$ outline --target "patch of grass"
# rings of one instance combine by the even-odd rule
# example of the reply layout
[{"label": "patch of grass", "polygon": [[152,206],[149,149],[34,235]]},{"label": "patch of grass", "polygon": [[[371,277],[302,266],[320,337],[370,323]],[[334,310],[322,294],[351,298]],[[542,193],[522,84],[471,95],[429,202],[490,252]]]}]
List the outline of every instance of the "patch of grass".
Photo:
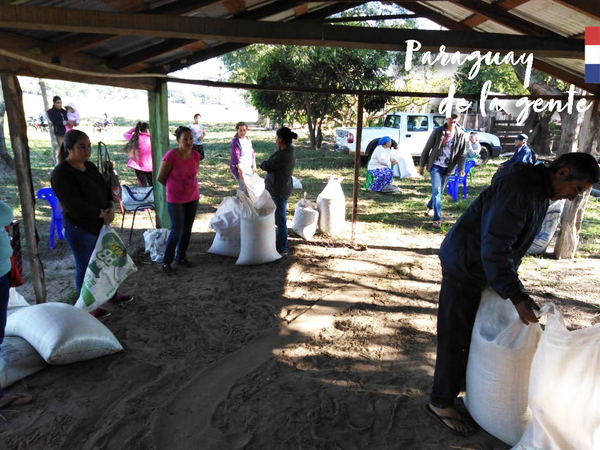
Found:
[{"label": "patch of grass", "polygon": [[[364,190],[366,167],[359,168],[358,220],[392,230],[410,229],[419,233],[428,232],[445,233],[472,202],[489,184],[499,161],[491,160],[487,165],[475,167],[472,171],[473,177],[469,180],[467,199],[462,199],[462,192],[459,192],[459,201],[455,202],[444,192],[443,201],[444,223],[439,231],[430,227],[431,218],[423,216],[431,189],[429,173],[422,177],[393,181],[402,191],[397,195],[386,195]],[[308,199],[314,203],[332,175],[343,177],[342,187],[347,200],[347,220],[351,219],[354,172],[354,155],[347,155],[331,151],[312,151],[307,139],[302,135],[295,144],[297,161],[294,175],[302,181],[303,190],[295,190],[289,200],[289,216],[293,215],[295,205],[306,190]],[[229,169],[230,147],[231,140],[235,134],[235,124],[221,124],[210,128],[205,143],[206,159],[201,162],[199,177],[201,195],[200,210],[204,212],[214,211],[226,196],[235,195],[237,185]],[[50,140],[46,139],[30,139],[32,176],[35,190],[50,185],[50,174],[53,168]],[[582,254],[598,253],[600,249],[600,200],[590,197],[582,226],[579,249]],[[122,185],[137,185],[134,171],[126,167],[127,157],[121,150],[125,140],[108,140],[107,144],[111,157],[114,160]],[[257,165],[268,158],[275,150],[275,132],[250,129],[249,134],[255,148]],[[20,218],[21,214],[15,173],[6,171],[2,176],[3,189],[1,198],[13,207],[15,217]],[[48,233],[51,210],[45,202],[38,202],[36,206],[36,219],[43,223],[38,229],[43,236]],[[94,148],[100,137],[92,133],[90,137]],[[169,148],[177,146],[173,136]],[[96,161],[95,152],[91,161]],[[259,169],[260,176],[266,175]]]}]

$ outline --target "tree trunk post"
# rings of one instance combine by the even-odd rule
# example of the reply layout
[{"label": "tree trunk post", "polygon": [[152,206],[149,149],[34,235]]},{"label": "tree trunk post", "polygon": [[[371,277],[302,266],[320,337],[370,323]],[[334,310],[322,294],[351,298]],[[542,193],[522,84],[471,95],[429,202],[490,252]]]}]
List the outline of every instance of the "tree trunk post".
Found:
[{"label": "tree trunk post", "polygon": [[27,128],[23,106],[22,92],[16,75],[9,75],[1,74],[0,78],[5,101],[8,106],[7,109],[11,142],[14,155],[19,195],[22,209],[22,218],[24,225],[27,253],[33,286],[36,298],[36,303],[46,303],[46,291],[44,270],[39,255],[37,233],[35,221],[35,199],[30,166],[30,158],[27,135]]},{"label": "tree trunk post", "polygon": [[590,193],[589,190],[580,195],[573,201],[565,200],[565,207],[561,218],[560,231],[555,244],[554,254],[557,259],[573,259],[579,242],[579,235],[585,210]]},{"label": "tree trunk post", "polygon": [[149,119],[153,164],[153,189],[156,212],[156,224],[157,228],[171,228],[170,220],[167,209],[165,186],[157,181],[158,172],[164,155],[169,149],[168,105],[168,97],[167,82],[161,81],[158,85],[157,90],[153,92],[148,92]]},{"label": "tree trunk post", "polygon": [[4,119],[6,110],[6,106],[3,95],[2,91],[1,82],[0,85],[0,158],[11,170],[15,170],[15,165],[14,161],[8,152],[6,146],[4,131]]},{"label": "tree trunk post", "polygon": [[358,98],[357,125],[356,132],[355,157],[353,192],[352,222],[352,227],[351,240],[353,247],[355,244],[356,225],[357,217],[357,207],[359,184],[359,174],[361,155],[361,143],[363,119],[363,105],[364,95],[359,93]]},{"label": "tree trunk post", "polygon": [[600,100],[594,100],[591,108],[585,112],[583,121],[579,137],[579,151],[592,154],[594,141],[597,135],[595,132],[594,126],[600,117]]}]

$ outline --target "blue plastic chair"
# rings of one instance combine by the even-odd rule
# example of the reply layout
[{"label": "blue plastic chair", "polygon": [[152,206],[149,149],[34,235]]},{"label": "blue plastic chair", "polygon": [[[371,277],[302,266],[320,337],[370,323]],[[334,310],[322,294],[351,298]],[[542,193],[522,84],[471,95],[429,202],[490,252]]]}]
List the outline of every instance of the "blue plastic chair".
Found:
[{"label": "blue plastic chair", "polygon": [[37,198],[48,201],[52,209],[52,215],[50,225],[50,234],[49,239],[50,249],[54,249],[55,230],[59,240],[64,238],[62,227],[63,216],[59,206],[58,201],[51,188],[47,187],[48,188],[42,188],[37,191]]},{"label": "blue plastic chair", "polygon": [[448,194],[452,196],[453,201],[456,202],[458,197],[458,191],[459,185],[463,184],[463,198],[466,199],[467,195],[467,178],[471,170],[475,165],[475,160],[467,160],[465,164],[465,175],[462,177],[460,176],[458,166],[456,169],[455,174],[448,177],[448,186],[447,190]]}]

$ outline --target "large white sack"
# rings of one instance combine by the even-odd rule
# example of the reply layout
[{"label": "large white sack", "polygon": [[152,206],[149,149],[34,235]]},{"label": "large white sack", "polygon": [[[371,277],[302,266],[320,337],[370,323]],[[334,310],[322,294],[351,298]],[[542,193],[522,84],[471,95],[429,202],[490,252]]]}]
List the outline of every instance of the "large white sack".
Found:
[{"label": "large white sack", "polygon": [[219,232],[215,233],[215,236],[212,244],[208,251],[210,253],[222,256],[233,257],[239,257],[241,245],[241,237],[239,233],[239,223],[238,225],[238,232],[237,236],[234,235],[224,236]]},{"label": "large white sack", "polygon": [[137,267],[129,255],[125,246],[116,232],[109,225],[104,225],[101,230],[87,268],[85,274],[80,294],[75,306],[89,312],[100,307],[113,297],[121,283],[131,274],[137,271]]},{"label": "large white sack", "polygon": [[219,206],[213,217],[209,222],[209,226],[223,236],[240,236],[240,218],[242,205],[240,201],[233,197],[226,197]]},{"label": "large white sack", "polygon": [[326,186],[317,198],[317,209],[319,213],[318,225],[320,230],[324,233],[334,236],[341,234],[345,226],[345,199],[341,184],[342,178],[338,178],[334,176],[330,178]]},{"label": "large white sack", "polygon": [[297,178],[293,176],[292,177],[292,186],[294,190],[302,190],[303,188],[303,186],[300,180]]},{"label": "large white sack", "polygon": [[534,255],[543,254],[549,245],[555,233],[559,223],[564,206],[565,199],[555,201],[550,204],[544,220],[541,227],[529,249],[528,248],[528,253]]},{"label": "large white sack", "polygon": [[402,178],[421,177],[416,168],[414,164],[414,161],[409,151],[407,150],[397,150],[391,154],[398,160],[398,164],[393,166],[394,177]]},{"label": "large white sack", "polygon": [[265,184],[264,179],[260,177],[257,173],[253,173],[250,177],[244,177],[244,183],[249,197],[254,204],[260,196],[265,190]]},{"label": "large white sack", "polygon": [[268,263],[280,259],[281,255],[276,251],[276,233],[274,213],[264,216],[242,217],[241,226],[241,245],[239,258],[236,262],[237,265],[254,265]]},{"label": "large white sack", "polygon": [[529,382],[529,403],[532,413],[533,419],[515,449],[526,449],[537,448],[547,450],[600,450],[600,323],[588,328],[570,331],[566,328],[562,313],[552,304],[547,319],[547,324],[533,360]]},{"label": "large white sack", "polygon": [[18,337],[6,337],[1,345],[0,356],[0,387],[5,388],[18,381],[30,375],[39,371],[48,365],[35,349],[25,339]]},{"label": "large white sack", "polygon": [[293,231],[298,235],[307,240],[311,240],[317,229],[319,213],[315,206],[306,198],[307,194],[305,191],[303,199],[299,200],[295,208]]},{"label": "large white sack", "polygon": [[54,302],[41,304],[20,308],[8,317],[5,332],[6,336],[18,336],[28,341],[37,351],[46,362],[57,365],[92,359],[118,352],[123,350],[122,346],[110,330],[99,321],[82,309],[67,304]]},{"label": "large white sack", "polygon": [[531,414],[528,407],[528,382],[531,365],[542,331],[540,324],[524,325],[520,320],[517,312],[510,300],[504,300],[490,288],[483,291],[473,330],[466,376],[466,395],[464,399],[465,405],[475,421],[490,434],[511,446],[517,443],[531,420]]},{"label": "large white sack", "polygon": [[143,234],[145,245],[145,252],[150,254],[151,260],[155,262],[162,262],[164,258],[169,232],[171,230],[165,228],[146,230]]}]

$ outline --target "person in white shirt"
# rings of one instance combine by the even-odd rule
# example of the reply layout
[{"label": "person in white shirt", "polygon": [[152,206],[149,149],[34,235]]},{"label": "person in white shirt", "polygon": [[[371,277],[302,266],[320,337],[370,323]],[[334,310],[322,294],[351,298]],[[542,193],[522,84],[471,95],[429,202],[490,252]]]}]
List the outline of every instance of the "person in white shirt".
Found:
[{"label": "person in white shirt", "polygon": [[244,183],[245,177],[251,177],[253,173],[257,173],[255,158],[255,154],[251,141],[246,135],[248,128],[247,124],[244,122],[239,122],[236,126],[236,134],[232,140],[231,145],[230,169],[238,184],[240,190],[244,190]]},{"label": "person in white shirt", "polygon": [[200,124],[201,115],[198,113],[194,115],[194,123],[188,125],[192,131],[193,135],[193,144],[192,149],[196,151],[200,154],[200,160],[203,160],[205,156],[203,145],[203,139],[206,135],[206,131],[204,125]]},{"label": "person in white shirt", "polygon": [[398,163],[391,153],[392,142],[390,137],[386,136],[381,138],[369,161],[367,169],[374,179],[369,186],[369,190],[377,192],[384,192],[389,188],[385,188],[391,185],[393,177],[393,173],[392,166]]}]

